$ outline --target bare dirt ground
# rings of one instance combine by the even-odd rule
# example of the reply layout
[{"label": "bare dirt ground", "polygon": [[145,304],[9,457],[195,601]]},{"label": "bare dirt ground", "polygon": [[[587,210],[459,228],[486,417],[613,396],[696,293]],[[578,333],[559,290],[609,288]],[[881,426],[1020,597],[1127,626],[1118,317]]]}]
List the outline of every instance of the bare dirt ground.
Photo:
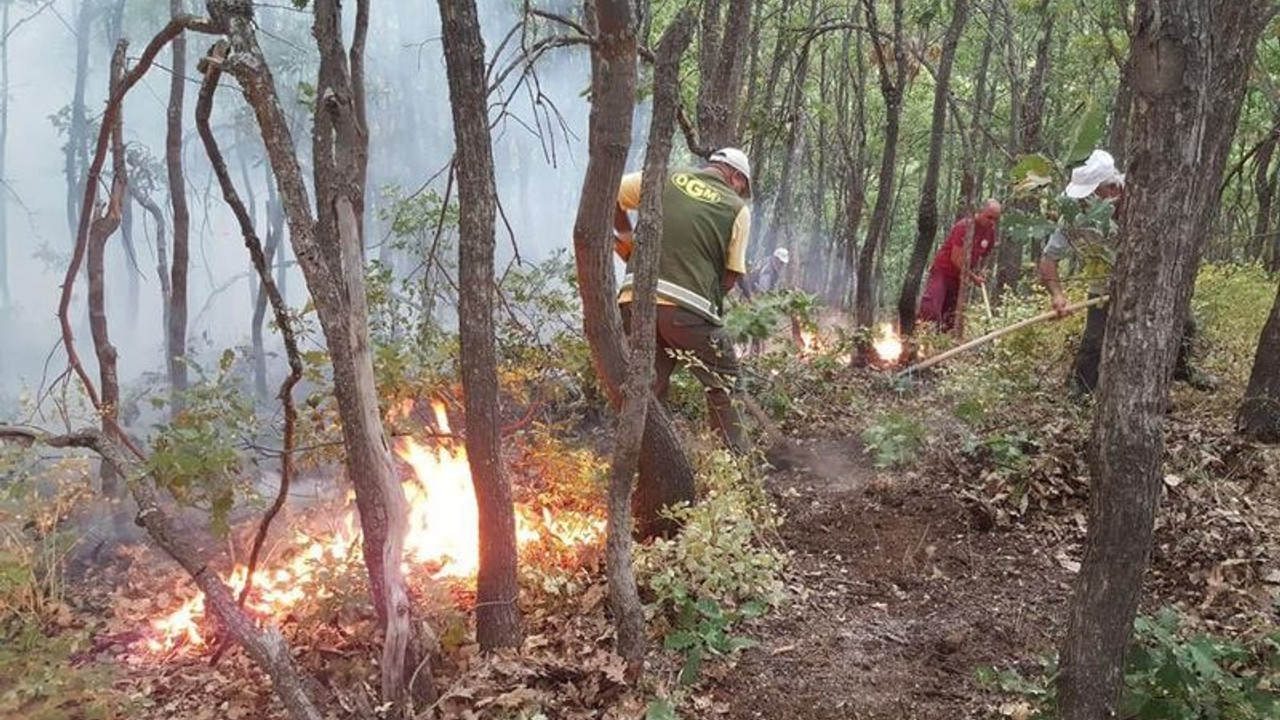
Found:
[{"label": "bare dirt ground", "polygon": [[750,631],[762,644],[747,652],[716,694],[729,705],[729,718],[938,720],[990,716],[993,702],[974,681],[975,669],[1032,656],[1055,645],[1071,577],[1055,550],[1027,531],[980,531],[952,490],[909,473],[875,471],[852,440],[819,441],[812,449],[819,460],[773,475],[769,490],[787,516],[780,536],[792,555],[788,581],[795,600]]}]

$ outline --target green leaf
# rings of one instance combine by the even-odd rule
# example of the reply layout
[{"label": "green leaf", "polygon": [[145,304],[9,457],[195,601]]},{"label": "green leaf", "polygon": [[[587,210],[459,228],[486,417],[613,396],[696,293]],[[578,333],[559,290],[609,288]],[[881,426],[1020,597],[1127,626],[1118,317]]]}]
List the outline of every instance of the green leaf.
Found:
[{"label": "green leaf", "polygon": [[1069,166],[1083,161],[1098,145],[1105,131],[1106,118],[1101,104],[1090,96],[1086,103],[1083,111],[1073,128],[1071,150],[1064,159],[1064,166]]},{"label": "green leaf", "polygon": [[703,653],[701,648],[693,648],[686,656],[685,660],[678,677],[678,682],[682,685],[691,685],[697,682],[701,676],[701,670],[703,662]]},{"label": "green leaf", "polygon": [[645,720],[680,720],[679,716],[672,705],[666,699],[658,698],[650,702],[646,710],[645,716]]},{"label": "green leaf", "polygon": [[664,641],[664,647],[669,650],[675,650],[680,651],[695,647],[701,643],[701,638],[695,633],[685,630],[678,630],[668,635]]},{"label": "green leaf", "polygon": [[1014,166],[1010,170],[1011,181],[1016,184],[1024,181],[1031,176],[1050,177],[1054,176],[1054,163],[1046,156],[1039,153],[1017,155]]}]

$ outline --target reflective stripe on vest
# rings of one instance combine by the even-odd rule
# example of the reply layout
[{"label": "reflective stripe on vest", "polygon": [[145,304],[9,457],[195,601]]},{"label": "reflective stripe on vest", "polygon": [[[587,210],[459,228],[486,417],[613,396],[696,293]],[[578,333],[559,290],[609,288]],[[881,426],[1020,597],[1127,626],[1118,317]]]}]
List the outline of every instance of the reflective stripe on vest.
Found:
[{"label": "reflective stripe on vest", "polygon": [[[672,282],[658,278],[656,290],[657,294],[686,308],[702,315],[717,324],[721,324],[721,319],[714,310],[711,301],[693,291]],[[620,289],[627,289],[632,287],[634,283],[634,274],[629,273],[624,276]]]}]

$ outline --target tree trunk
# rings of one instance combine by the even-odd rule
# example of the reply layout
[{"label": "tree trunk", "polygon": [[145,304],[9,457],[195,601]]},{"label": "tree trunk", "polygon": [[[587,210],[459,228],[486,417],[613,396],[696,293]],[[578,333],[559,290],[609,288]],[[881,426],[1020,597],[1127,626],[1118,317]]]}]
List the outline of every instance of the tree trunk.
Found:
[{"label": "tree trunk", "polygon": [[423,701],[435,696],[434,680],[428,663],[422,666],[417,687],[409,688],[410,677],[418,665],[421,648],[411,647],[412,627],[407,589],[401,566],[407,522],[407,501],[395,473],[378,407],[369,337],[361,233],[366,149],[362,113],[352,106],[363,101],[362,85],[357,77],[367,24],[367,2],[358,1],[350,71],[344,54],[336,0],[314,2],[315,24],[313,32],[321,52],[313,147],[318,222],[313,219],[297,153],[267,64],[255,37],[251,6],[218,0],[209,4],[214,17],[226,23],[233,52],[224,68],[236,77],[257,117],[289,226],[290,238],[316,307],[332,361],[334,389],[341,421],[348,476],[354,487],[363,535],[362,548],[374,601],[385,635],[380,666],[383,700],[403,709],[412,690]]},{"label": "tree trunk", "polygon": [[474,0],[438,0],[456,143],[455,166],[458,180],[459,214],[459,318],[461,353],[460,363],[466,412],[466,448],[479,511],[479,561],[476,616],[477,638],[481,650],[520,646],[522,638],[513,501],[501,457],[500,415],[493,308],[496,197],[491,139],[488,122],[484,46]]},{"label": "tree trunk", "polygon": [[[636,79],[636,45],[634,10],[629,0],[597,0],[594,19],[598,40],[592,52],[592,105],[589,127],[589,156],[574,227],[574,252],[580,293],[583,300],[584,328],[596,372],[615,409],[622,407],[622,389],[628,374],[618,309],[610,237],[617,193],[629,146]],[[676,435],[671,417],[660,402],[652,402],[647,413],[639,469],[639,483],[632,503],[640,534],[651,535],[674,530],[673,524],[658,515],[663,506],[694,500],[693,469]]]},{"label": "tree trunk", "polygon": [[67,222],[74,238],[78,231],[80,207],[79,203],[84,191],[84,180],[81,175],[86,166],[88,130],[84,100],[88,73],[88,60],[92,19],[92,0],[80,0],[76,26],[76,66],[74,84],[67,135],[67,143],[64,147],[64,172],[67,185],[66,206]]},{"label": "tree trunk", "polygon": [[[1020,111],[1016,119],[1017,153],[1032,153],[1041,151],[1043,147],[1042,133],[1044,112],[1047,94],[1047,85],[1055,12],[1049,0],[1042,0],[1038,9],[1040,18],[1035,65],[1032,70],[1023,96],[1018,104]],[[997,264],[991,300],[998,305],[1005,290],[1015,287],[1021,275],[1024,244],[1007,236],[1003,242],[999,243],[996,254]],[[1039,210],[1031,199],[1014,203],[1015,207],[1023,212],[1033,214]]]},{"label": "tree trunk", "polygon": [[[877,291],[873,277],[877,257],[887,235],[894,189],[903,94],[907,74],[908,56],[903,35],[903,0],[893,0],[892,58],[894,71],[890,74],[890,58],[885,57],[885,47],[880,41],[875,5],[872,0],[863,0],[867,24],[871,31],[886,114],[884,148],[878,179],[877,198],[869,223],[868,231],[859,255],[855,296],[855,324],[860,331],[868,332],[874,321]],[[864,364],[869,360],[870,346],[866,339],[861,339],[853,356],[854,364]]]},{"label": "tree trunk", "polygon": [[967,18],[969,0],[955,0],[952,6],[952,17],[944,38],[936,76],[928,154],[917,217],[917,232],[898,304],[900,332],[904,335],[911,335],[914,331],[918,298],[922,276],[934,244],[938,223],[937,192],[947,114],[947,98],[949,91],[950,76],[956,49]]},{"label": "tree trunk", "polygon": [[[181,398],[188,385],[186,349],[188,302],[189,238],[190,217],[186,195],[182,153],[183,122],[186,62],[186,35],[180,35],[173,40],[170,73],[170,92],[167,113],[166,149],[165,155],[172,219],[172,256],[166,350],[171,390],[170,413],[175,417],[181,410]],[[184,0],[169,0],[170,15],[175,17],[184,12]]]},{"label": "tree trunk", "polygon": [[[636,277],[632,306],[629,375],[625,383],[609,486],[606,559],[618,654],[626,661],[628,678],[634,683],[643,671],[647,641],[643,608],[633,572],[631,498],[640,455],[644,428],[649,407],[657,404],[651,395],[656,347],[656,285],[662,238],[662,182],[648,182],[643,189],[632,267]],[[672,22],[660,41],[655,61],[653,113],[644,168],[645,178],[665,178],[678,104],[680,59],[692,36],[693,14],[687,6]]]},{"label": "tree trunk", "polygon": [[1272,162],[1277,143],[1280,139],[1280,104],[1274,111],[1272,124],[1268,134],[1259,145],[1255,161],[1254,189],[1257,200],[1257,211],[1252,235],[1246,251],[1245,261],[1262,262],[1271,230],[1271,219],[1273,202],[1276,185],[1276,175],[1272,170]]},{"label": "tree trunk", "polygon": [[1063,720],[1100,720],[1118,714],[1124,655],[1139,602],[1141,582],[1151,550],[1163,452],[1162,428],[1171,377],[1202,243],[1213,217],[1217,190],[1237,121],[1245,83],[1259,35],[1276,9],[1268,0],[1233,0],[1209,4],[1196,0],[1139,0],[1133,38],[1135,107],[1128,176],[1127,211],[1122,222],[1118,259],[1103,350],[1101,380],[1093,424],[1092,493],[1084,556],[1071,602],[1057,687]]},{"label": "tree trunk", "polygon": [[729,0],[728,12],[722,13],[720,0],[704,0],[699,59],[699,84],[697,100],[697,117],[700,143],[712,149],[738,144],[737,131],[745,65],[749,44],[747,40],[752,14],[752,0]]},{"label": "tree trunk", "polygon": [[[119,227],[127,190],[127,178],[122,129],[122,112],[115,114],[110,130],[113,165],[111,191],[107,204],[90,225],[87,247],[86,265],[88,280],[88,307],[90,330],[99,367],[99,385],[101,393],[101,428],[106,437],[115,437],[118,425],[120,393],[117,366],[117,349],[110,343],[105,294],[105,244]],[[112,56],[109,85],[111,94],[116,93],[123,75],[127,42],[119,41]],[[109,463],[102,463],[99,468],[103,495],[109,498],[119,498],[120,492],[119,477]]]},{"label": "tree trunk", "polygon": [[1280,287],[1278,287],[1276,299],[1260,336],[1248,385],[1237,413],[1237,426],[1242,434],[1253,439],[1265,442],[1280,442]]},{"label": "tree trunk", "polygon": [[[765,255],[778,247],[794,245],[796,218],[798,211],[796,205],[797,165],[803,152],[804,138],[803,134],[805,89],[810,61],[811,42],[804,42],[798,50],[795,68],[787,95],[787,104],[783,111],[783,120],[788,128],[783,143],[783,160],[776,198],[772,208],[774,217],[770,230],[765,236],[762,251]],[[817,4],[815,0],[810,5],[810,16],[816,14]]]}]

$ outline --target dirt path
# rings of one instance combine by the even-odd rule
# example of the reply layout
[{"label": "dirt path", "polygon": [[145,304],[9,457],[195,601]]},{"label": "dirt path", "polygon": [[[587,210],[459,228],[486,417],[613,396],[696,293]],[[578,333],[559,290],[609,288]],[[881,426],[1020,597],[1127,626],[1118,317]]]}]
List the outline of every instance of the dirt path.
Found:
[{"label": "dirt path", "polygon": [[845,440],[820,442],[814,449],[818,461],[773,475],[769,489],[787,516],[780,535],[793,555],[788,578],[795,600],[752,631],[762,646],[747,652],[716,694],[729,705],[729,718],[947,720],[987,716],[989,702],[974,681],[975,669],[1033,655],[1054,645],[1070,576],[1029,533],[983,532],[972,527],[966,510],[950,492],[903,473],[882,473],[872,469],[858,447]]}]

